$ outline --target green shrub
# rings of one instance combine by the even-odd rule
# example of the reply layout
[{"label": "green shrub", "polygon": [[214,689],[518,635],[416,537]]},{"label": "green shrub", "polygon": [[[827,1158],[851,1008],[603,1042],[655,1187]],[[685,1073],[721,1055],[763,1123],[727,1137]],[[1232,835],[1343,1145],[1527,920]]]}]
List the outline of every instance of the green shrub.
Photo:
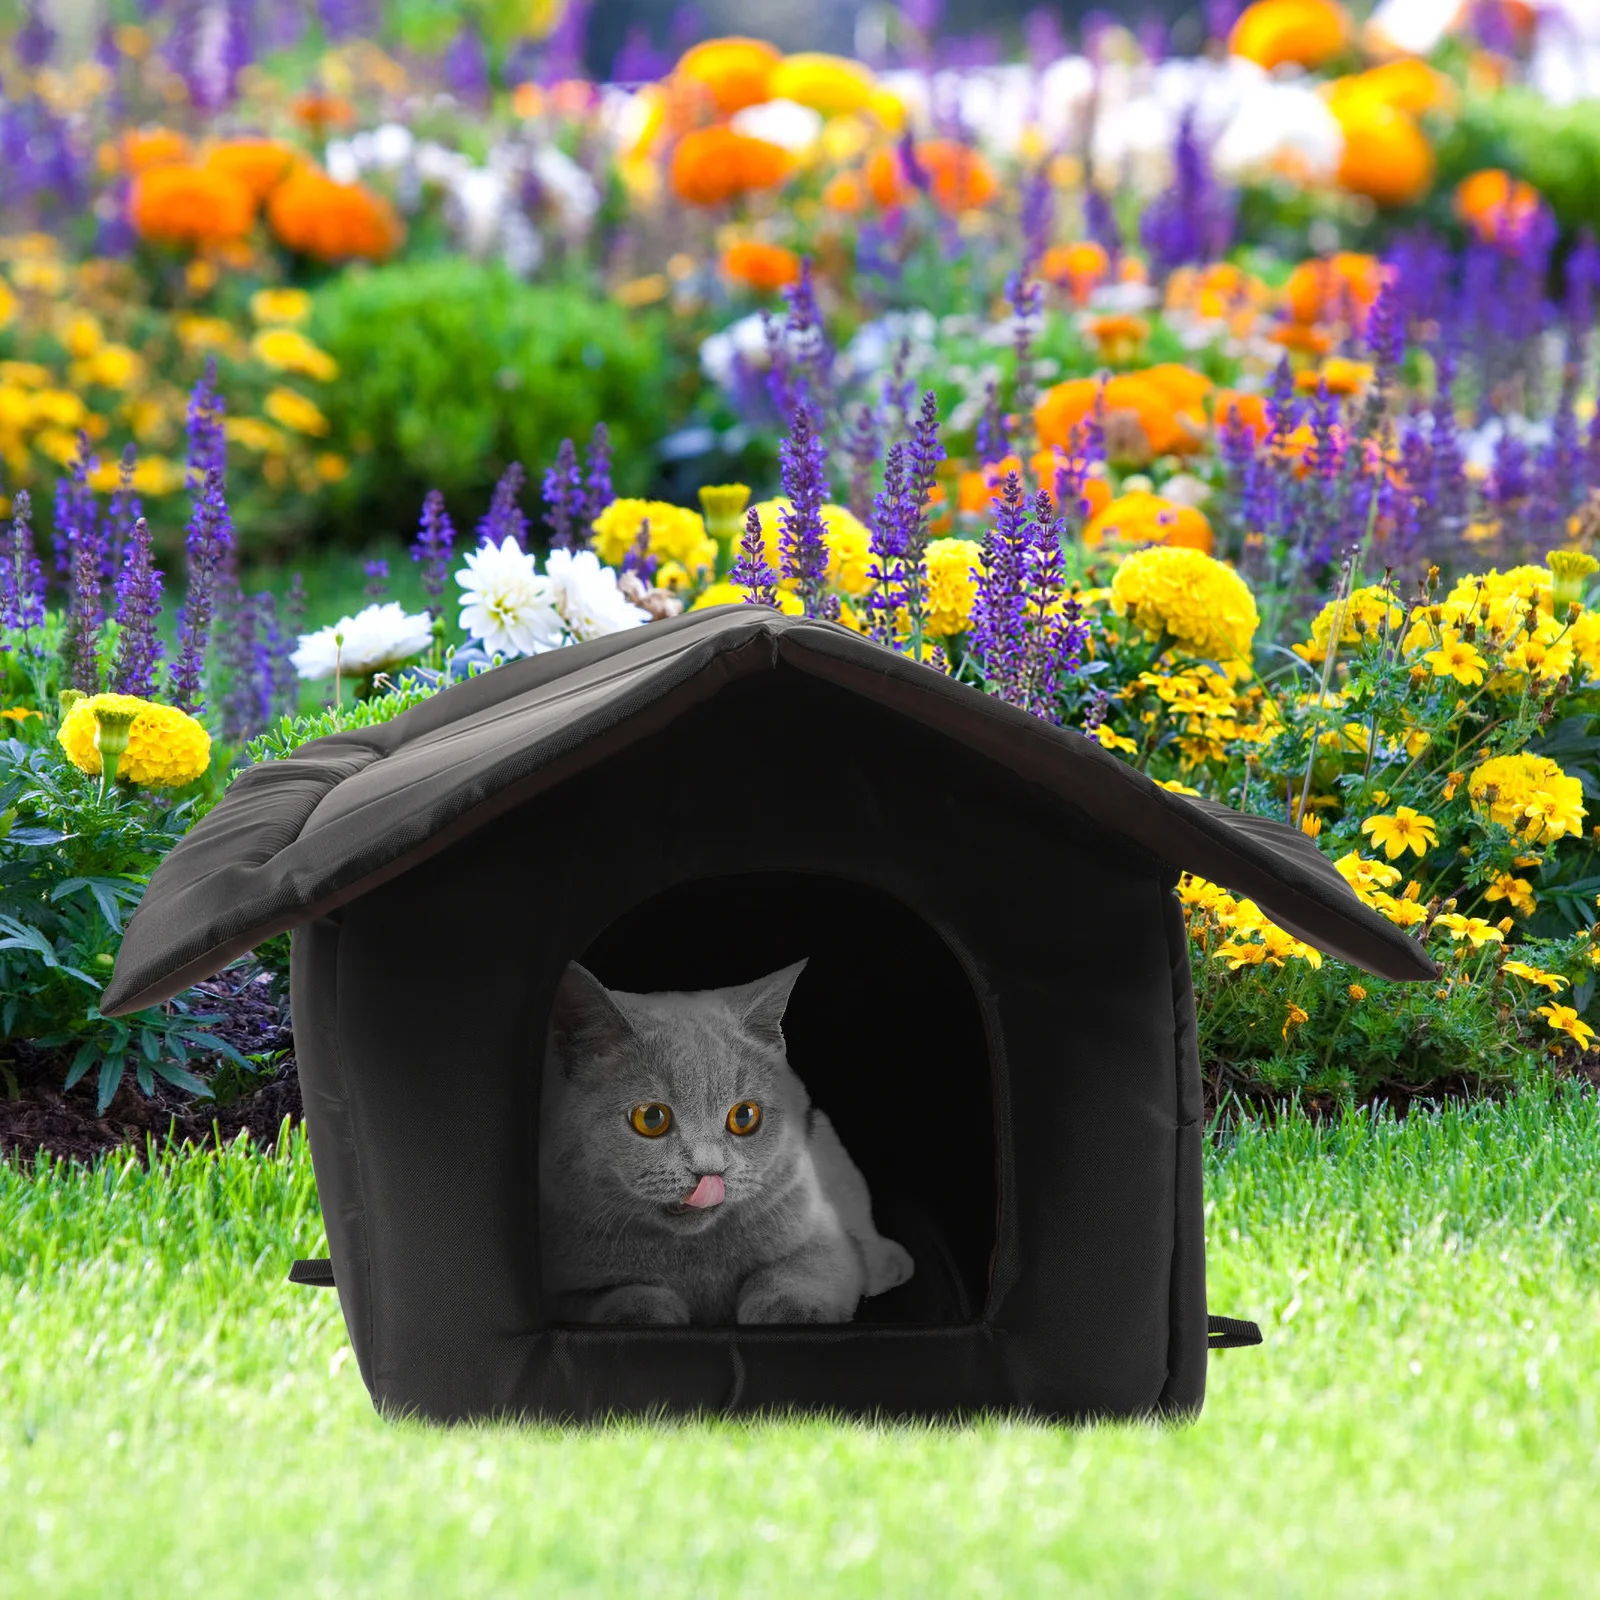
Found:
[{"label": "green shrub", "polygon": [[334,513],[346,533],[369,539],[375,527],[410,528],[424,492],[437,486],[448,498],[458,527],[470,527],[507,463],[519,459],[536,485],[563,437],[585,440],[598,420],[611,430],[618,493],[638,492],[649,481],[655,442],[666,428],[668,371],[659,319],[593,299],[579,288],[528,285],[501,268],[441,258],[348,273],[317,290],[311,332],[339,363],[341,377],[327,397],[331,447],[355,463]]}]

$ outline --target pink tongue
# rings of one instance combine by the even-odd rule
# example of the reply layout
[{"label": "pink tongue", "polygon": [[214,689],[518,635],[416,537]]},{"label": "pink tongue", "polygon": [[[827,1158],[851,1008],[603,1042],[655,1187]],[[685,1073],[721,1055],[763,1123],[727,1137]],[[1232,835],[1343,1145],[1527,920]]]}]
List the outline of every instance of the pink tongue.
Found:
[{"label": "pink tongue", "polygon": [[721,1204],[725,1197],[724,1181],[720,1175],[707,1174],[701,1176],[694,1190],[683,1199],[682,1203],[686,1206],[694,1208],[708,1208]]}]

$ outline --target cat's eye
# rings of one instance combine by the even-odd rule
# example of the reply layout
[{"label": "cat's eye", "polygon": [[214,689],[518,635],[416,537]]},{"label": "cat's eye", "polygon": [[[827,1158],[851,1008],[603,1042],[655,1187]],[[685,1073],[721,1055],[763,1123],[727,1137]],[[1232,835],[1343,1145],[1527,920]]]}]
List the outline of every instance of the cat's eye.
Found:
[{"label": "cat's eye", "polygon": [[657,1138],[668,1132],[672,1125],[672,1112],[669,1106],[653,1102],[636,1105],[629,1114],[630,1124],[636,1133],[648,1138]]},{"label": "cat's eye", "polygon": [[760,1124],[762,1114],[760,1106],[754,1102],[746,1100],[735,1104],[728,1113],[726,1124],[730,1132],[736,1135],[747,1135],[756,1131]]}]

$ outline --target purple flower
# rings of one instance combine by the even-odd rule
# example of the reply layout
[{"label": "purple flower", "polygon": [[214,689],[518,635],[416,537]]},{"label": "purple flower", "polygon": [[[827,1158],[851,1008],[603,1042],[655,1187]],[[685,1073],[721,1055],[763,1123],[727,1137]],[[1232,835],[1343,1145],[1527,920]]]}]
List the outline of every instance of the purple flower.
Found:
[{"label": "purple flower", "polygon": [[1039,284],[1026,282],[1018,272],[1008,279],[1006,287],[1007,297],[1012,313],[1012,346],[1015,359],[1014,398],[1018,414],[1018,449],[1027,451],[1030,436],[1032,412],[1036,397],[1032,353],[1034,339],[1041,325],[1042,288]]},{"label": "purple flower", "polygon": [[946,457],[939,435],[937,395],[930,389],[924,393],[918,417],[912,425],[906,451],[905,506],[902,523],[905,530],[905,603],[911,626],[914,653],[919,657],[926,614],[926,581],[925,554],[929,530],[928,519],[929,499],[936,482],[938,465]]},{"label": "purple flower", "polygon": [[1025,280],[1034,276],[1053,236],[1055,224],[1055,190],[1042,166],[1025,181],[1022,196],[1020,221],[1022,241],[1022,260],[1018,275]]},{"label": "purple flower", "polygon": [[136,447],[131,443],[126,446],[119,465],[118,486],[112,495],[106,520],[104,541],[112,570],[108,576],[113,576],[122,563],[125,548],[135,526],[143,515],[141,500],[131,485],[137,458]]},{"label": "purple flower", "polygon": [[657,558],[650,550],[650,518],[643,517],[634,540],[624,554],[621,565],[622,571],[636,574],[642,582],[649,584],[653,582],[658,563]]},{"label": "purple flower", "polygon": [[411,548],[411,559],[421,565],[423,586],[430,599],[429,614],[436,618],[442,614],[442,598],[447,584],[448,566],[453,551],[454,531],[441,491],[432,488],[425,496],[417,536]]},{"label": "purple flower", "polygon": [[71,687],[90,695],[97,693],[100,686],[100,643],[104,624],[103,597],[97,551],[90,541],[78,541],[75,546],[74,570],[61,650],[63,669]]},{"label": "purple flower", "polygon": [[1027,506],[1021,479],[1017,472],[1007,472],[995,503],[995,521],[984,541],[972,614],[971,648],[982,669],[988,689],[1010,703],[1019,705],[1025,697],[1027,625],[1027,595],[1028,557]]},{"label": "purple flower", "polygon": [[224,473],[226,468],[226,441],[223,425],[224,405],[216,390],[217,376],[214,357],[208,357],[204,373],[191,392],[186,415],[187,461],[191,494],[200,488],[210,471]]},{"label": "purple flower", "polygon": [[[299,701],[300,680],[292,659],[303,627],[303,590],[300,586],[300,576],[296,573],[291,584],[288,612],[284,620],[280,621],[275,600],[270,593],[262,592],[255,597],[263,647],[267,658],[267,676],[270,680],[270,705],[268,715],[293,713]],[[299,612],[294,611],[298,599]]]},{"label": "purple flower", "polygon": [[980,464],[989,465],[1004,459],[1010,452],[1010,443],[1006,429],[1005,418],[999,401],[998,384],[991,378],[986,386],[984,404],[977,423],[975,443]]},{"label": "purple flower", "polygon": [[1155,270],[1163,277],[1183,264],[1215,261],[1225,254],[1232,238],[1238,197],[1219,183],[1212,172],[1209,157],[1197,137],[1195,108],[1189,107],[1180,117],[1173,153],[1173,180],[1171,186],[1146,207],[1140,222],[1141,239],[1150,253]]},{"label": "purple flower", "polygon": [[795,353],[795,392],[788,396],[784,411],[787,415],[796,404],[809,404],[820,413],[826,411],[831,399],[831,371],[833,359],[815,294],[810,257],[802,258],[799,279],[781,292],[789,310],[783,332],[786,348]]},{"label": "purple flower", "polygon": [[[87,433],[79,432],[75,454],[67,476],[58,478],[55,489],[52,536],[57,574],[68,579],[74,574],[80,547],[86,545],[94,551],[96,559],[100,560],[98,512],[95,496],[88,484],[88,475],[99,463],[92,453]],[[102,582],[106,575],[101,565]]]},{"label": "purple flower", "polygon": [[730,581],[747,590],[746,602],[776,607],[778,603],[776,584],[778,576],[766,559],[766,547],[759,512],[753,505],[746,512],[745,529],[740,541],[740,553],[729,571]]},{"label": "purple flower", "polygon": [[873,480],[882,445],[880,426],[876,408],[868,401],[854,406],[847,419],[844,451],[849,464],[848,505],[853,514],[864,523],[871,523],[873,501]]},{"label": "purple flower", "polygon": [[889,448],[882,489],[876,497],[870,521],[872,562],[867,570],[872,586],[866,598],[870,635],[881,644],[894,646],[896,616],[907,603],[906,557],[912,539],[909,524],[914,512],[908,491],[905,444],[897,442]]},{"label": "purple flower", "polygon": [[151,536],[147,522],[141,515],[135,522],[128,538],[116,582],[116,617],[118,637],[110,674],[110,688],[114,692],[148,698],[155,693],[155,672],[164,652],[157,630],[162,604],[162,573],[154,566]]},{"label": "purple flower", "polygon": [[446,85],[456,98],[470,105],[479,106],[487,103],[490,90],[490,73],[488,56],[477,30],[468,22],[458,23],[455,35],[445,52],[442,63]]},{"label": "purple flower", "polygon": [[1083,202],[1085,232],[1089,238],[1101,246],[1113,268],[1119,260],[1123,246],[1122,234],[1109,198],[1098,187],[1090,186]]},{"label": "purple flower", "polygon": [[609,433],[604,421],[596,423],[592,433],[585,466],[585,506],[583,522],[577,541],[578,547],[586,547],[592,540],[592,523],[615,498],[612,476],[612,458]]},{"label": "purple flower", "polygon": [[488,510],[477,526],[478,543],[489,541],[501,546],[508,536],[514,540],[518,548],[525,548],[529,524],[518,500],[527,477],[521,463],[514,461],[507,467],[497,483]]},{"label": "purple flower", "polygon": [[571,439],[562,439],[555,463],[546,473],[543,484],[543,494],[547,508],[544,519],[551,531],[551,548],[572,548],[577,541],[577,533],[585,518],[587,508],[582,477],[575,448]]},{"label": "purple flower", "polygon": [[388,593],[390,574],[388,561],[383,558],[375,558],[366,562],[364,569],[366,581],[364,588],[364,597],[370,602],[382,602]]},{"label": "purple flower", "polygon": [[193,714],[202,709],[206,650],[220,593],[231,579],[234,556],[233,531],[220,468],[210,466],[205,473],[186,534],[187,592],[178,617],[179,655],[169,672],[168,691],[173,704]]},{"label": "purple flower", "polygon": [[13,516],[8,528],[0,529],[0,626],[26,634],[44,626],[46,592],[44,572],[35,549],[31,524],[31,500],[27,490],[18,490],[14,497]]},{"label": "purple flower", "polygon": [[795,580],[805,615],[812,617],[830,617],[837,612],[825,590],[829,554],[821,509],[827,500],[826,453],[809,408],[800,404],[794,411],[789,434],[779,446],[782,491],[791,504],[778,512],[782,577]]},{"label": "purple flower", "polygon": [[229,625],[224,634],[222,655],[227,669],[226,685],[221,697],[222,733],[227,740],[240,744],[271,723],[278,689],[276,668],[266,625],[271,596],[263,594],[252,597],[235,594],[230,610]]},{"label": "purple flower", "polygon": [[545,43],[542,78],[546,84],[583,76],[591,0],[569,0]]}]

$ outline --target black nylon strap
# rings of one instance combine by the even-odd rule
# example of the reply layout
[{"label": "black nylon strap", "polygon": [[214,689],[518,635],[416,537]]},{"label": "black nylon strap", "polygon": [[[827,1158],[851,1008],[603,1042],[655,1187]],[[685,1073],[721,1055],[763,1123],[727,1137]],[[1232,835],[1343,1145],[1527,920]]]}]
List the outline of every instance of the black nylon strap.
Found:
[{"label": "black nylon strap", "polygon": [[331,1260],[324,1258],[312,1258],[293,1261],[287,1280],[296,1285],[319,1287],[336,1287]]},{"label": "black nylon strap", "polygon": [[1207,1317],[1208,1349],[1225,1349],[1261,1345],[1263,1340],[1259,1326],[1251,1321],[1212,1315]]}]

